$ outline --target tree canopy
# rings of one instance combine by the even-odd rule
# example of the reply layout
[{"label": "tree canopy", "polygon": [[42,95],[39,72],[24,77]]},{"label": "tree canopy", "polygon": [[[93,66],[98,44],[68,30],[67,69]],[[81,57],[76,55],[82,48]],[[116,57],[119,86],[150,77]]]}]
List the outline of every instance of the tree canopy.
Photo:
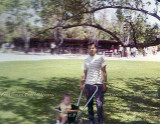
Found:
[{"label": "tree canopy", "polygon": [[[14,32],[16,27],[25,27],[25,30],[32,32],[31,34],[39,37],[52,36],[58,27],[60,27],[63,29],[64,33],[63,37],[71,36],[75,38],[77,37],[81,38],[90,37],[88,33],[89,32],[95,33],[97,39],[102,39],[100,38],[110,39],[114,39],[121,42],[124,46],[126,44],[124,39],[127,37],[132,41],[134,41],[136,46],[137,42],[138,43],[154,42],[155,37],[159,32],[159,25],[155,23],[156,24],[149,24],[147,21],[148,15],[153,17],[160,21],[159,8],[159,3],[157,0],[153,1],[147,0],[44,0],[46,1],[40,0],[13,0],[12,2],[8,0],[0,0],[1,15],[5,13],[9,14],[17,18],[12,21],[6,21],[6,27],[8,26],[7,32]],[[40,27],[31,25],[31,21],[27,22],[28,19],[36,15],[39,16],[39,20],[35,20],[36,23],[40,22]],[[116,19],[112,20],[106,17],[104,18],[105,14],[104,13],[109,14],[108,9],[116,10],[111,13],[116,16]],[[77,27],[77,32],[75,33],[71,31],[73,27]],[[34,13],[28,12],[30,8]],[[80,37],[78,32],[82,33]],[[104,15],[98,17],[97,15]],[[93,28],[96,30],[93,32]],[[100,13],[104,11],[103,14]],[[79,28],[82,26],[83,28]]]}]

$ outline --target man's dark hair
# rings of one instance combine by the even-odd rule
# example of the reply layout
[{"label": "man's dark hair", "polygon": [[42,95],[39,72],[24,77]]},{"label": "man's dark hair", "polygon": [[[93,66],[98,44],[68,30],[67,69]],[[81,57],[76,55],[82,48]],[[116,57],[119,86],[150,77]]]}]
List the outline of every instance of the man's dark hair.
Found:
[{"label": "man's dark hair", "polygon": [[91,42],[88,43],[88,46],[94,45],[97,49],[98,47],[98,46],[96,42],[91,41]]}]

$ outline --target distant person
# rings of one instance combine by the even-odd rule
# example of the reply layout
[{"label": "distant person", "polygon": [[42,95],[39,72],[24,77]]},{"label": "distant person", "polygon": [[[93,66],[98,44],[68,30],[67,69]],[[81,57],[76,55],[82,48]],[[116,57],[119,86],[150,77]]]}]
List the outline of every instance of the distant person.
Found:
[{"label": "distant person", "polygon": [[60,103],[61,104],[56,107],[57,109],[60,108],[61,110],[62,112],[63,110],[63,113],[59,113],[57,119],[57,123],[55,124],[65,124],[68,120],[68,114],[67,114],[69,110],[73,109],[71,108],[70,95],[68,94],[64,94],[63,97],[62,102]]},{"label": "distant person", "polygon": [[[104,100],[103,102],[104,96],[105,91],[106,93],[107,87],[107,80],[106,65],[105,61],[103,57],[96,54],[97,49],[97,45],[93,42],[92,42],[88,44],[88,49],[89,55],[85,60],[83,66],[84,72],[83,74],[81,83],[80,88],[82,91],[84,88],[84,83],[85,85],[85,90],[87,102],[89,100],[95,91],[96,87],[92,85],[96,85],[98,86],[98,90],[96,94],[95,93],[96,108],[97,106],[98,123],[96,124],[102,124],[104,123],[103,106]],[[88,105],[88,111],[89,115],[88,117],[89,119],[89,123],[87,124],[95,124],[94,111],[93,107],[94,103],[94,99],[92,99]]]},{"label": "distant person", "polygon": [[8,52],[9,46],[11,44],[7,43],[3,43],[1,48],[3,53]]},{"label": "distant person", "polygon": [[113,44],[111,47],[112,55],[116,54],[115,53],[115,49]]},{"label": "distant person", "polygon": [[130,47],[126,47],[126,57],[129,57],[130,53]]},{"label": "distant person", "polygon": [[15,45],[12,43],[10,47],[13,52],[15,48]]},{"label": "distant person", "polygon": [[1,52],[3,52],[3,54],[6,50],[6,43],[3,43],[1,46]]},{"label": "distant person", "polygon": [[131,56],[136,57],[136,53],[137,51],[136,47],[132,47],[131,50]]},{"label": "distant person", "polygon": [[121,58],[123,55],[123,48],[120,44],[119,46],[119,47],[118,51]]},{"label": "distant person", "polygon": [[54,51],[56,47],[56,45],[53,41],[50,46],[51,51],[50,52],[53,56],[54,52]]},{"label": "distant person", "polygon": [[155,49],[153,45],[152,50],[152,54],[155,55]]},{"label": "distant person", "polygon": [[113,51],[115,50],[114,45],[111,46],[111,47],[112,52]]},{"label": "distant person", "polygon": [[154,55],[158,54],[157,53],[157,46],[153,46],[152,49],[153,56]]},{"label": "distant person", "polygon": [[114,51],[116,56],[118,53],[118,49],[115,49]]},{"label": "distant person", "polygon": [[147,56],[148,52],[148,50],[145,46],[143,49],[143,56]]}]

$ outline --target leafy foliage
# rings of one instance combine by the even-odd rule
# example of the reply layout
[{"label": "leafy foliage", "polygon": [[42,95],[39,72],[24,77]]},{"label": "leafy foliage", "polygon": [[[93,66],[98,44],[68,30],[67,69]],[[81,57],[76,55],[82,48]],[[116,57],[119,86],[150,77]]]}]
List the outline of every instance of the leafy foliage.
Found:
[{"label": "leafy foliage", "polygon": [[[52,36],[56,30],[51,27],[57,26],[64,27],[64,26],[85,24],[94,25],[93,27],[96,27],[99,33],[98,32],[96,37],[102,38],[100,36],[110,39],[116,39],[115,37],[117,35],[122,43],[127,34],[123,29],[123,25],[127,22],[126,21],[134,23],[127,24],[127,29],[129,33],[131,40],[139,42],[147,42],[154,38],[159,29],[151,29],[155,27],[153,26],[147,27],[148,24],[146,20],[147,20],[146,15],[151,15],[151,16],[160,20],[160,18],[157,13],[158,13],[159,3],[156,1],[154,2],[138,0],[44,0],[15,0],[11,1],[7,0],[1,0],[0,3],[0,14],[6,14],[8,19],[4,22],[6,27],[1,34],[7,33],[8,35],[2,36],[4,37],[0,39],[10,39],[15,36],[18,37],[28,37],[27,35],[32,34],[30,37],[35,36],[44,37],[48,36]],[[115,14],[118,20],[115,23],[114,21],[110,22],[110,25],[106,26],[107,18],[103,19],[96,17],[96,14],[100,12],[100,10],[106,10],[111,9],[117,9]],[[86,29],[81,28],[80,32],[84,32],[81,38],[88,36]],[[29,19],[35,16],[40,16],[39,20],[31,21]],[[140,15],[143,19],[143,22],[139,22],[134,18],[138,18]],[[33,22],[37,23],[40,22],[42,26],[33,26]],[[107,31],[104,31],[108,29],[116,35],[109,35]],[[42,34],[37,32],[45,30],[46,29],[52,29],[47,31]],[[128,20],[127,16],[131,16],[132,18]],[[106,36],[102,36],[102,30],[104,35],[106,32]],[[152,3],[152,8],[148,9],[151,5]],[[74,32],[73,33],[72,37],[75,37]],[[71,30],[67,33],[66,37]],[[133,32],[133,26],[135,30]],[[29,32],[28,34],[25,32]],[[33,10],[31,11],[28,10]]]}]

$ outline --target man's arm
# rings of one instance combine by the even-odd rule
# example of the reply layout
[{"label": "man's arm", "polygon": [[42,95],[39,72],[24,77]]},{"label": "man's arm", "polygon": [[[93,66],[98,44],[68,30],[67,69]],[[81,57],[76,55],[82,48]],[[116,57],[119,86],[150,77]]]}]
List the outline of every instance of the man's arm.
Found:
[{"label": "man's arm", "polygon": [[103,91],[106,92],[107,90],[107,84],[108,86],[107,81],[107,77],[106,66],[102,67],[101,69],[103,73],[103,77],[104,83]]},{"label": "man's arm", "polygon": [[107,83],[107,77],[106,66],[102,67],[101,69],[103,73],[103,77],[104,83]]},{"label": "man's arm", "polygon": [[82,90],[84,89],[84,85],[86,78],[87,74],[87,70],[84,70],[84,71],[81,82],[80,87],[81,91]]}]

